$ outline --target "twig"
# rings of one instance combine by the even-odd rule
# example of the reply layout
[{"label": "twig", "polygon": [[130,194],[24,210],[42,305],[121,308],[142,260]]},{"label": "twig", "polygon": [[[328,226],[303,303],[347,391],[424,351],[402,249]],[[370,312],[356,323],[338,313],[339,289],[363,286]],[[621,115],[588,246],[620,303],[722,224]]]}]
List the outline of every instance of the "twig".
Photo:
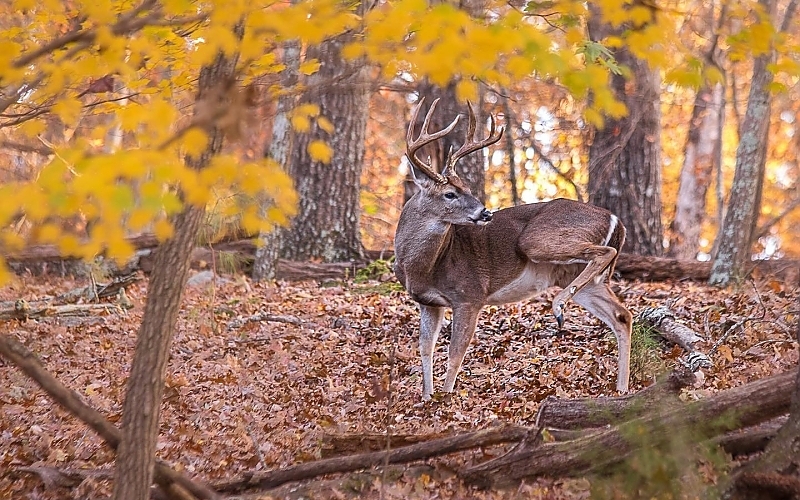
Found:
[{"label": "twig", "polygon": [[761,300],[758,290],[752,280],[748,280],[753,287],[762,310],[761,316],[759,317],[748,316],[738,321],[726,330],[723,334],[711,347],[708,352],[709,356],[714,353],[733,331],[744,326],[743,325],[749,321],[760,320],[764,319],[766,312],[766,308]]},{"label": "twig", "polygon": [[[227,329],[230,330],[240,328],[249,323],[256,322],[275,322],[286,323],[298,326],[302,325],[303,321],[299,318],[295,316],[283,315],[278,315],[267,313],[258,313],[245,318],[237,318],[228,322]],[[241,342],[248,342],[246,340]]]},{"label": "twig", "polygon": [[[18,341],[7,335],[0,334],[0,354],[7,359],[34,381],[49,395],[51,399],[64,408],[95,431],[110,447],[116,450],[121,440],[121,431],[104,417],[101,413],[86,404],[76,392],[69,389],[44,368],[39,359],[26,347]],[[176,483],[193,494],[196,498],[204,500],[219,499],[218,495],[206,485],[193,481],[172,469],[161,461],[157,461],[155,467],[155,480],[165,491],[169,490],[172,484]]]},{"label": "twig", "polygon": [[575,183],[575,182],[557,168],[553,162],[543,152],[540,146],[536,142],[535,140],[531,139],[530,144],[533,150],[548,167],[561,178],[571,185],[571,186],[575,192],[576,196],[579,201],[584,201],[585,199],[581,190]]},{"label": "twig", "polygon": [[753,241],[756,241],[766,235],[772,227],[800,206],[800,198],[797,198],[790,203],[783,211],[765,223],[755,231],[756,233]]}]

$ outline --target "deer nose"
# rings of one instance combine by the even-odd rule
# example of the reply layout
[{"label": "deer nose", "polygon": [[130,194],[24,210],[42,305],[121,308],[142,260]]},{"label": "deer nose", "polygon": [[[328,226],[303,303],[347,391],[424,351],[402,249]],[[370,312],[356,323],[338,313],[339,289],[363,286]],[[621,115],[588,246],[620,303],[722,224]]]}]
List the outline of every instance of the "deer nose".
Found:
[{"label": "deer nose", "polygon": [[490,222],[492,219],[492,214],[488,209],[484,209],[481,213],[480,221],[484,222]]}]

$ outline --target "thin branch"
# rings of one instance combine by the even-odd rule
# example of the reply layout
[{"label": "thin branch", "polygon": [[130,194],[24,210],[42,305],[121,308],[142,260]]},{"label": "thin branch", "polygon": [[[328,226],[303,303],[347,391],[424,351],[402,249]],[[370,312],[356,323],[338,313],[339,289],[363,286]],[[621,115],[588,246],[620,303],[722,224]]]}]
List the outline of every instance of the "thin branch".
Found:
[{"label": "thin branch", "polygon": [[2,140],[0,143],[0,148],[14,150],[26,153],[36,153],[44,156],[48,156],[53,154],[52,148],[46,146],[30,145],[8,140]]},{"label": "thin branch", "polygon": [[[126,13],[110,28],[113,35],[119,36],[136,32],[148,26],[177,26],[202,22],[209,16],[205,13],[198,14],[191,16],[165,20],[160,6],[153,0],[144,0],[138,7]],[[12,63],[18,68],[28,66],[42,56],[52,53],[57,50],[72,45],[71,49],[65,54],[64,59],[68,59],[94,42],[98,32],[94,27],[83,31],[70,32],[19,58]],[[21,92],[37,87],[46,76],[41,70],[31,82],[23,82],[17,91],[4,99],[0,100],[0,112],[4,111],[18,100]],[[141,13],[152,9],[146,16],[138,17]]]},{"label": "thin branch", "polygon": [[798,0],[791,0],[787,6],[785,12],[783,20],[781,24],[780,31],[785,33],[789,28],[796,12],[798,7]]},{"label": "thin branch", "polygon": [[541,160],[545,162],[548,167],[561,178],[569,184],[574,190],[579,201],[584,201],[585,199],[581,190],[575,183],[575,182],[557,168],[554,164],[543,152],[540,146],[536,142],[535,140],[531,139],[530,144],[535,153],[539,156]]},{"label": "thin branch", "polygon": [[[84,403],[77,392],[71,390],[66,387],[48,371],[44,367],[38,358],[25,346],[8,335],[0,334],[0,354],[38,384],[53,400],[87,425],[93,430],[112,448],[116,450],[121,440],[121,431],[98,411]],[[165,491],[169,491],[172,483],[176,483],[190,492],[197,498],[210,500],[219,498],[217,494],[205,485],[192,480],[175,471],[162,462],[157,462],[155,468],[155,480]]]},{"label": "thin branch", "polygon": [[753,241],[757,241],[760,238],[766,236],[770,229],[788,215],[800,206],[800,198],[794,200],[780,213],[765,223],[760,227],[757,230]]}]

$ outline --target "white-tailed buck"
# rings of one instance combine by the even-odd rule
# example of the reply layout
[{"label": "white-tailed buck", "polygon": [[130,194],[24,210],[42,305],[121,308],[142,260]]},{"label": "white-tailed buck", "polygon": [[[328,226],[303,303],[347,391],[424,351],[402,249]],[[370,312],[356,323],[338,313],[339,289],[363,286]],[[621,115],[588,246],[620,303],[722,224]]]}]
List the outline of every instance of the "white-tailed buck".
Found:
[{"label": "white-tailed buck", "polygon": [[603,208],[565,199],[512,207],[491,214],[456,175],[455,166],[459,159],[496,142],[502,137],[503,129],[497,130],[492,116],[489,138],[475,141],[476,119],[470,106],[466,142],[456,153],[450,152],[441,173],[416,156],[420,148],[449,134],[458,122],[458,116],[447,128],[430,134],[428,127],[438,99],[431,104],[418,137],[414,139],[414,127],[421,104],[414,109],[407,135],[407,154],[419,191],[404,205],[395,236],[396,276],[418,304],[421,316],[419,345],[423,372],[423,399],[429,399],[433,392],[432,358],[435,344],[442,325],[445,307],[452,308],[452,330],[444,390],[451,393],[473,335],[479,313],[484,305],[495,305],[525,300],[552,286],[563,287],[553,301],[552,310],[561,328],[565,303],[573,299],[611,328],[616,337],[619,351],[617,391],[628,391],[631,328],[632,316],[607,286],[625,237],[625,229],[616,216]]}]

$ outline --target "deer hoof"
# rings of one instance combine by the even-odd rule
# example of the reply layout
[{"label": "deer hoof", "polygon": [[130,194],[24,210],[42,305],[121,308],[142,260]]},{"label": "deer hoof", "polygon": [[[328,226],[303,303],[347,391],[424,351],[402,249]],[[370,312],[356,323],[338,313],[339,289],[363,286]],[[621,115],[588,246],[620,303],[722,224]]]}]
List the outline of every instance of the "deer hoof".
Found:
[{"label": "deer hoof", "polygon": [[556,302],[553,305],[553,313],[558,325],[559,330],[563,327],[564,321],[563,311],[564,307],[562,303]]}]

